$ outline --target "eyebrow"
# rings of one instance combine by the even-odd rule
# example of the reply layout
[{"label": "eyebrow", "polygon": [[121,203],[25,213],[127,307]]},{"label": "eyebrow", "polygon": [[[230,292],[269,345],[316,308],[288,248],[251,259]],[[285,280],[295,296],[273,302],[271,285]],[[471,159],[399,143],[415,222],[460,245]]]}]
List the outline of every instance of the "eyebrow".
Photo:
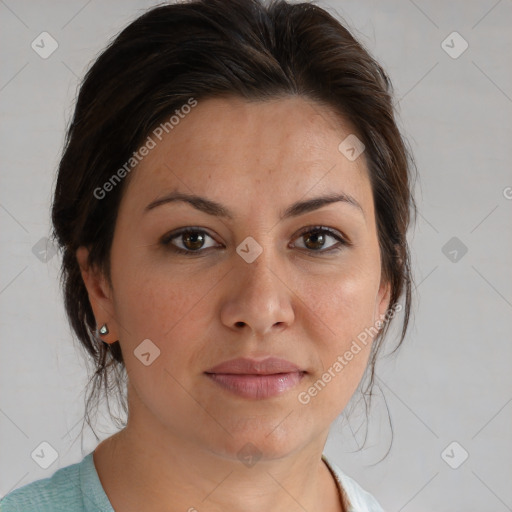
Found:
[{"label": "eyebrow", "polygon": [[[210,199],[196,195],[177,192],[173,192],[153,201],[145,207],[144,212],[147,212],[161,205],[173,202],[179,201],[188,203],[196,209],[210,215],[233,220],[235,216],[223,205]],[[284,211],[279,218],[283,220],[301,215],[318,209],[332,203],[339,202],[351,205],[360,211],[365,216],[363,209],[357,200],[353,197],[344,193],[335,193],[321,196],[302,201],[295,202]]]}]

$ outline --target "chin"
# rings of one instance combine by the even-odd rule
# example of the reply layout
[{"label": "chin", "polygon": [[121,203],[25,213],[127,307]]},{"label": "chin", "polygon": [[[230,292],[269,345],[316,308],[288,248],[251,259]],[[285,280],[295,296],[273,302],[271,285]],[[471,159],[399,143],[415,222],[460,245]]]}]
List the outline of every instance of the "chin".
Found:
[{"label": "chin", "polygon": [[204,442],[208,444],[208,448],[217,454],[229,459],[237,459],[243,462],[247,460],[273,460],[285,457],[307,443],[309,438],[308,433],[300,430],[295,423],[287,423],[286,419],[279,427],[279,422],[286,418],[286,413],[280,419],[272,418],[252,418],[240,420],[236,423],[231,423],[229,427],[225,425],[227,432],[221,429],[214,438],[209,431]]}]

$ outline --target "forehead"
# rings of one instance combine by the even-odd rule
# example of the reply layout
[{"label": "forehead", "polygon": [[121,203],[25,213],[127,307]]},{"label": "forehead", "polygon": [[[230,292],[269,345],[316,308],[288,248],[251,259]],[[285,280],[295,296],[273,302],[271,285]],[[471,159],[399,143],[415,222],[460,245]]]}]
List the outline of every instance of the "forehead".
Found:
[{"label": "forehead", "polygon": [[300,96],[291,96],[264,101],[250,101],[240,98],[217,98],[200,101],[188,113],[174,119],[174,124],[159,132],[159,136],[150,133],[154,146],[133,171],[123,201],[128,201],[140,209],[163,193],[177,190],[207,196],[213,199],[250,202],[250,206],[263,206],[267,200],[269,205],[284,201],[291,202],[307,195],[318,195],[322,193],[343,192],[356,197],[366,210],[372,209],[370,184],[368,178],[364,153],[354,161],[350,161],[339,149],[340,143],[355,131],[349,124],[327,107]]}]

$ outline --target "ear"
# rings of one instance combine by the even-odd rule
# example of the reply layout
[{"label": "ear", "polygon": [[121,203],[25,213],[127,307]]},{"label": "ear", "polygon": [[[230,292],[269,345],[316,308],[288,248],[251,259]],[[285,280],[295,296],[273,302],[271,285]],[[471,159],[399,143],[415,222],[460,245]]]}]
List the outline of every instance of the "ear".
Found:
[{"label": "ear", "polygon": [[375,304],[374,319],[374,326],[379,321],[382,323],[387,311],[388,311],[390,305],[391,289],[391,284],[386,280],[382,278],[377,295]]},{"label": "ear", "polygon": [[106,323],[108,327],[109,333],[105,335],[101,335],[101,339],[108,343],[112,343],[118,340],[118,326],[115,320],[114,309],[112,295],[112,290],[105,276],[98,269],[90,267],[88,263],[89,250],[86,247],[82,246],[77,249],[76,254],[77,259],[85,286],[87,290],[90,303],[96,320],[98,330],[102,325]]}]

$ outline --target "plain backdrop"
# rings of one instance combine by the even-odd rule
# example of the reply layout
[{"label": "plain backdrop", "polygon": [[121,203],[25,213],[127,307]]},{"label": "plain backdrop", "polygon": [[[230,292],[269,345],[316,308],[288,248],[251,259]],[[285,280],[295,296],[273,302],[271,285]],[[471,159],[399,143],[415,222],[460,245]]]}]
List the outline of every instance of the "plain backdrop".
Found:
[{"label": "plain backdrop", "polygon": [[[376,496],[387,511],[469,511],[504,512],[512,509],[512,342],[512,169],[512,2],[508,0],[409,1],[331,0],[317,3],[342,19],[387,70],[395,87],[399,121],[414,152],[420,176],[416,192],[420,215],[410,234],[415,280],[415,319],[401,350],[378,365],[378,389],[368,426],[366,448],[358,450],[364,436],[364,414],[355,410],[348,422],[344,414],[333,425],[325,452],[345,471]],[[0,495],[35,480],[50,476],[59,468],[79,461],[99,443],[88,429],[80,443],[86,367],[66,320],[58,280],[60,258],[44,245],[50,229],[49,211],[55,174],[79,79],[109,40],[153,3],[133,0],[43,1],[0,0],[1,65],[0,76],[1,139],[0,233],[1,241],[0,266]],[[46,441],[59,455],[51,466],[42,469],[30,455]],[[48,58],[42,58],[30,44],[47,31],[59,46]],[[97,423],[101,439],[116,431],[105,417]],[[394,438],[389,454],[391,435],[386,406],[391,416]]]}]

